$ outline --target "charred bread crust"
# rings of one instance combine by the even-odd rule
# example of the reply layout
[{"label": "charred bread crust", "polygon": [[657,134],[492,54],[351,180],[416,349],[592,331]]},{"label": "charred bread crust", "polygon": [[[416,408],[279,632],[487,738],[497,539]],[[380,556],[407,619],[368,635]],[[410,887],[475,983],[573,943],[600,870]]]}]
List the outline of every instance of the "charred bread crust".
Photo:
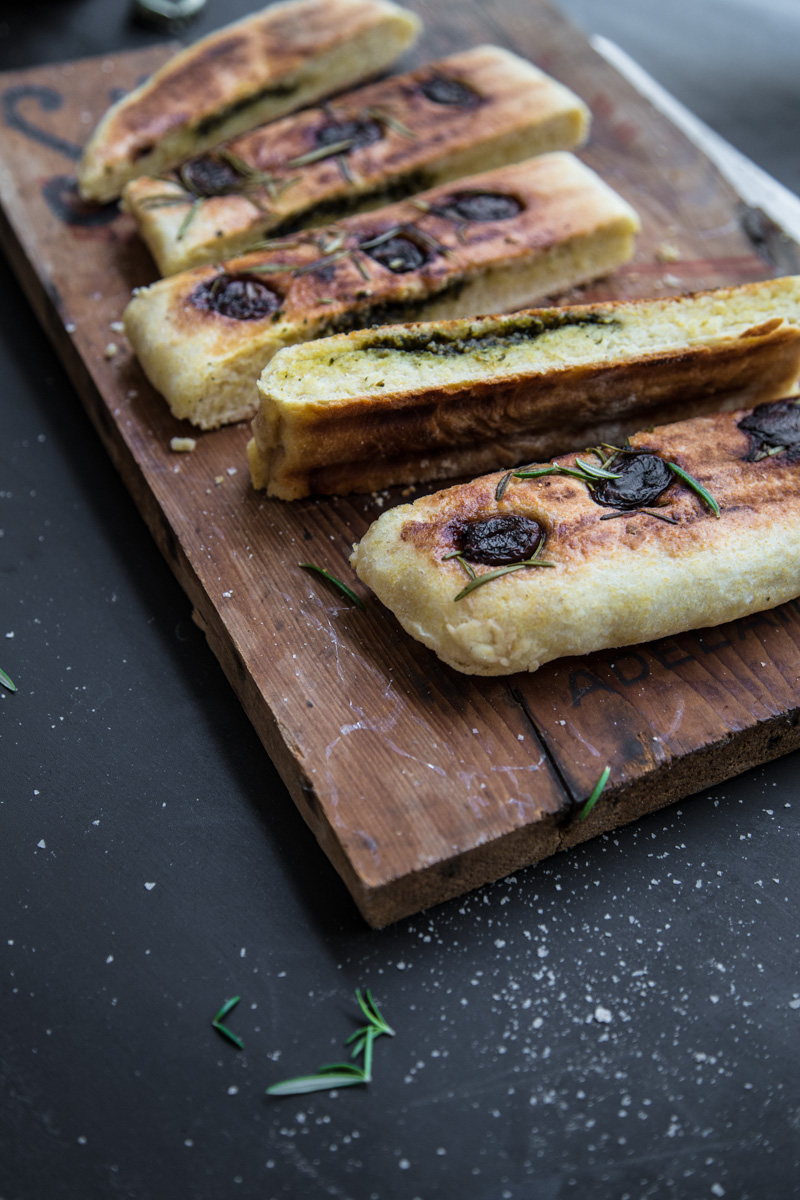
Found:
[{"label": "charred bread crust", "polygon": [[[167,400],[174,414],[207,429],[255,415],[258,400],[256,382],[266,364],[280,347],[365,325],[408,319],[416,314],[434,319],[519,308],[539,297],[606,273],[631,257],[638,220],[630,206],[573,156],[561,152],[475,176],[380,210],[347,218],[337,225],[296,235],[271,249],[166,278],[137,293],[125,312],[125,330],[148,378]],[[259,302],[243,319],[235,301],[242,291]]]},{"label": "charred bread crust", "polygon": [[143,174],[155,175],[212,146],[369,77],[390,64],[417,36],[421,23],[415,15],[386,0],[287,0],[233,23],[178,53],[141,85],[110,108],[93,132],[77,171],[82,197],[100,202],[115,199],[130,179]]},{"label": "charred bread crust", "polygon": [[265,370],[258,384],[261,400],[248,453],[254,485],[282,498],[370,491],[391,485],[474,474],[575,449],[594,440],[612,441],[649,423],[676,420],[788,395],[800,380],[800,277],[789,277],[678,297],[531,310],[504,316],[363,330],[281,350]]},{"label": "charred bread crust", "polygon": [[[725,622],[778,605],[800,594],[800,464],[789,452],[753,461],[750,435],[738,426],[750,409],[662,426],[632,438],[630,447],[678,465],[705,488],[721,508],[719,518],[691,487],[676,475],[655,508],[619,514],[595,501],[584,481],[560,475],[511,480],[499,501],[497,473],[390,510],[371,526],[351,557],[358,574],[409,632],[455,669],[470,674],[495,675],[534,670],[551,659],[642,642]],[[535,522],[545,534],[539,558],[551,567],[524,567],[496,577],[456,601],[469,577],[458,560],[444,558],[464,543],[464,527],[500,516]],[[575,467],[575,455],[558,458],[558,464]],[[492,567],[474,564],[476,575],[488,574]]]},{"label": "charred bread crust", "polygon": [[[171,182],[149,177],[136,178],[124,191],[124,207],[131,212],[162,274],[169,274],[240,253],[262,237],[282,233],[383,204],[454,179],[547,152],[572,149],[584,141],[589,129],[589,110],[574,93],[510,51],[491,46],[481,46],[335,98],[330,104],[288,117],[231,142],[213,157],[222,161],[221,194],[208,194],[209,186],[197,186],[186,169]],[[349,139],[352,146],[343,152],[303,164],[304,158]]]}]

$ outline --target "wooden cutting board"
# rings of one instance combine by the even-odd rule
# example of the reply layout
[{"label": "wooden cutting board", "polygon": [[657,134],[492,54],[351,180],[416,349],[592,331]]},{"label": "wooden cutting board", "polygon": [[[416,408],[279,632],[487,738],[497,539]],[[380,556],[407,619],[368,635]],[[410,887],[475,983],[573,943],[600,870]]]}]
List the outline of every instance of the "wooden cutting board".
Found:
[{"label": "wooden cutting board", "polygon": [[[168,57],[164,48],[12,73],[0,77],[0,239],[124,480],[194,606],[195,615],[298,806],[370,924],[379,926],[479,885],[800,746],[800,602],[715,629],[549,665],[533,675],[487,680],[458,675],[405,635],[388,612],[356,583],[367,604],[363,614],[297,567],[308,559],[350,580],[349,551],[379,512],[402,498],[399,489],[376,496],[281,503],[252,491],[243,452],[250,430],[244,425],[202,435],[176,420],[146,382],[116,325],[132,290],[157,275],[128,218],[114,208],[90,209],[77,202],[72,175],[81,145],[110,101]],[[529,0],[460,1],[419,6],[428,24],[422,46],[401,68],[488,40],[517,50],[581,94],[595,113],[592,140],[581,156],[636,207],[644,224],[635,261],[613,277],[569,295],[571,300],[655,296],[758,279],[800,268],[797,250],[762,215],[746,209],[703,154],[611,69],[553,9]],[[606,764],[613,773],[603,798],[583,824],[575,818]],[[180,457],[169,450],[171,436],[197,435],[197,451]]]}]

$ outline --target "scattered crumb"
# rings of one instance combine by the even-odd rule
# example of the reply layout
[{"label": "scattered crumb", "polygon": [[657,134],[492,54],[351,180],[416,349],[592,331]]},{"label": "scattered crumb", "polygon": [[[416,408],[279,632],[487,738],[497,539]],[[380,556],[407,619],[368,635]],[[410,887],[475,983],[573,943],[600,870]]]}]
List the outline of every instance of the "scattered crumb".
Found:
[{"label": "scattered crumb", "polygon": [[120,333],[124,332],[124,323],[118,320],[116,321],[112,321],[109,326],[110,330],[115,333]]},{"label": "scattered crumb", "polygon": [[218,485],[222,484],[224,481],[224,476],[220,475],[216,475],[214,479],[215,484]]},{"label": "scattered crumb", "polygon": [[657,249],[655,254],[656,260],[662,263],[674,262],[679,260],[680,256],[680,252],[675,246],[668,243],[661,243]]},{"label": "scattered crumb", "polygon": [[233,476],[238,473],[238,469],[235,467],[229,467],[225,469],[228,476]]},{"label": "scattered crumb", "polygon": [[682,282],[678,277],[670,273],[665,273],[663,276],[663,282],[666,286],[675,287],[681,286]]},{"label": "scattered crumb", "polygon": [[115,357],[119,351],[117,344],[113,342],[109,342],[106,346],[104,352],[104,358],[109,360]]},{"label": "scattered crumb", "polygon": [[173,437],[170,441],[170,448],[173,452],[182,453],[192,453],[196,448],[197,443],[195,439],[190,437]]}]

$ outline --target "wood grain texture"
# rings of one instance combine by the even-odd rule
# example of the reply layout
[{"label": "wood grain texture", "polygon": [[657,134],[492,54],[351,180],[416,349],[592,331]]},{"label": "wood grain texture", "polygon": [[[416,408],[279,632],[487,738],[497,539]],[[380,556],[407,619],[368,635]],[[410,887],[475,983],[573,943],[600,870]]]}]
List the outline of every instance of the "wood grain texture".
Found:
[{"label": "wood grain texture", "polygon": [[[161,49],[9,74],[0,78],[0,239],[108,449],[195,609],[195,615],[301,811],[370,923],[379,926],[485,882],[800,745],[800,603],[722,628],[550,665],[529,677],[477,679],[458,676],[404,634],[374,599],[362,613],[297,566],[310,560],[349,580],[349,549],[384,507],[401,499],[400,489],[377,496],[283,503],[252,492],[244,455],[249,428],[242,425],[199,436],[195,453],[175,455],[169,438],[198,432],[177,421],[147,384],[115,324],[134,287],[155,279],[155,269],[126,216],[77,204],[70,180],[79,149],[116,88],[129,88],[167,56]],[[580,300],[654,296],[763,278],[773,273],[766,224],[754,243],[742,225],[742,203],[703,155],[604,63],[565,21],[545,5],[500,0],[418,5],[429,25],[421,49],[397,68],[490,40],[526,55],[581,94],[594,110],[593,136],[581,156],[638,209],[644,226],[634,262],[616,275],[561,299]],[[585,823],[575,817],[606,763],[612,766],[611,786]]]}]

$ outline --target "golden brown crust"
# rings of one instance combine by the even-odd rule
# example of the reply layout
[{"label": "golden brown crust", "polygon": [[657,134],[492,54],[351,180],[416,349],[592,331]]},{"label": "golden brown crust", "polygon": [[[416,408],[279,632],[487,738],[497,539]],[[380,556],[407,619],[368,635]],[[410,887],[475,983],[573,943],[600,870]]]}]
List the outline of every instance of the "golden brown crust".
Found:
[{"label": "golden brown crust", "polygon": [[[651,452],[685,470],[713,496],[722,511],[719,518],[691,487],[677,477],[655,507],[621,516],[595,502],[585,483],[569,476],[548,475],[533,479],[512,479],[498,501],[499,473],[392,510],[374,523],[352,557],[359,575],[395,613],[403,626],[456,668],[469,673],[502,674],[535,669],[549,659],[648,640],[707,625],[713,625],[779,604],[800,593],[800,465],[786,453],[751,462],[753,442],[737,425],[750,409],[663,426],[631,438],[632,448]],[[457,545],[462,523],[497,516],[527,516],[546,532],[541,558],[553,567],[522,568],[489,581],[458,602],[454,598],[469,580],[457,560],[442,561]],[[561,466],[576,467],[575,454],[557,459]],[[475,566],[478,576],[492,568]]]},{"label": "golden brown crust", "polygon": [[[214,267],[202,267],[158,282],[135,297],[126,311],[126,330],[148,376],[177,414],[208,428],[256,412],[256,380],[273,354],[282,346],[347,328],[404,317],[416,311],[433,317],[517,307],[549,291],[601,274],[630,257],[638,221],[631,208],[570,154],[557,153],[470,178],[376,212],[355,216],[320,230],[298,234],[275,248],[226,262],[223,276],[252,277],[275,295],[276,310],[259,319],[236,320],[193,302],[199,288],[208,288],[220,273]],[[460,223],[444,212],[454,197],[477,192],[514,198],[522,210],[506,219]],[[395,272],[359,246],[402,229],[427,260],[414,270]]]},{"label": "golden brown crust", "polygon": [[[574,94],[518,56],[494,46],[481,46],[336,98],[331,104],[294,115],[230,142],[224,151],[253,173],[269,174],[269,184],[255,185],[243,175],[239,193],[198,198],[177,179],[171,184],[147,176],[134,181],[125,190],[125,207],[133,213],[162,273],[169,274],[238,253],[266,234],[317,223],[332,215],[369,207],[467,175],[549,151],[570,149],[584,140],[589,127],[588,109]],[[380,133],[376,140],[348,150],[345,165],[337,155],[299,166],[290,164],[318,150],[317,135],[324,126],[369,121]],[[463,103],[445,104],[431,100],[423,87],[436,80],[452,81],[467,89]],[[183,228],[193,204],[190,224]]]},{"label": "golden brown crust", "polygon": [[558,453],[600,438],[612,441],[650,422],[675,420],[789,394],[800,376],[800,276],[688,296],[535,310],[506,316],[363,331],[281,351],[258,382],[262,398],[250,457],[254,483],[287,500],[310,494],[343,493],[480,472]]},{"label": "golden brown crust", "polygon": [[394,59],[417,36],[419,19],[387,0],[287,0],[235,23],[203,39],[174,56],[147,81],[110,108],[89,141],[78,169],[80,191],[87,199],[108,200],[118,196],[127,180],[140,174],[154,174],[218,142],[375,73]]}]

